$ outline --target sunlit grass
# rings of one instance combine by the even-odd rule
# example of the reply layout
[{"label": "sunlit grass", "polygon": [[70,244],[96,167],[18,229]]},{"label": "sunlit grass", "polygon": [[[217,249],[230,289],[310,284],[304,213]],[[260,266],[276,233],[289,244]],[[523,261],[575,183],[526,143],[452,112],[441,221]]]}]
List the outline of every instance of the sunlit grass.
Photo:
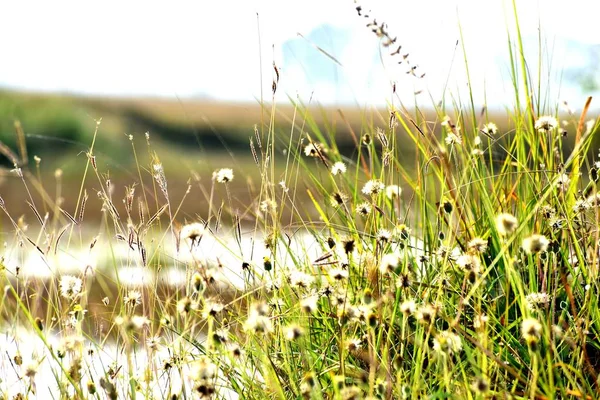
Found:
[{"label": "sunlit grass", "polygon": [[[513,121],[514,131],[506,132],[485,113],[476,113],[474,102],[435,105],[435,120],[424,119],[418,107],[410,112],[397,98],[390,102],[388,114],[351,132],[352,153],[341,152],[334,129],[324,129],[302,102],[295,103],[288,123],[277,122],[276,82],[271,102],[262,101],[266,117],[249,136],[249,149],[243,163],[221,163],[212,171],[195,175],[175,189],[168,177],[190,169],[165,166],[149,132],[141,142],[122,137],[136,161],[126,188],[117,189],[95,148],[98,127],[85,157],[78,160],[83,175],[78,187],[64,191],[57,176],[51,187],[32,169],[14,167],[31,213],[13,216],[10,203],[2,201],[4,230],[13,232],[3,250],[0,282],[5,289],[0,301],[3,355],[0,371],[0,392],[4,398],[46,398],[208,398],[289,399],[428,398],[480,399],[487,398],[597,398],[600,355],[598,298],[600,195],[596,190],[599,164],[589,162],[598,123],[587,115],[588,102],[580,115],[560,119],[556,107],[545,109],[534,99],[519,35],[509,37],[516,105],[503,117]],[[100,224],[88,218],[92,196],[100,201]],[[185,211],[188,201],[207,204],[197,216]],[[383,26],[370,25],[386,46],[390,40]],[[68,196],[77,206],[66,211],[60,198]],[[2,151],[18,161],[24,156],[5,147]],[[46,194],[39,200],[30,194],[33,188]],[[407,143],[411,143],[411,162],[406,162]]]}]

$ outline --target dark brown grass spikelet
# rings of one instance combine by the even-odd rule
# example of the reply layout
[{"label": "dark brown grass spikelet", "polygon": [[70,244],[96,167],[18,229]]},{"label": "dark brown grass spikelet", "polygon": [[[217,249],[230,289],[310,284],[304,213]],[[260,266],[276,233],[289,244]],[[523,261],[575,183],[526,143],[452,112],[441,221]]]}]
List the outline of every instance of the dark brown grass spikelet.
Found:
[{"label": "dark brown grass spikelet", "polygon": [[81,222],[83,221],[84,213],[85,213],[85,209],[88,198],[87,190],[84,189],[84,193],[82,198],[80,210],[79,209],[78,221]]},{"label": "dark brown grass spikelet", "polygon": [[71,226],[71,224],[68,224],[64,226],[59,233],[55,242],[54,249],[54,254],[56,255],[57,253],[58,245],[60,241],[60,240],[66,231],[69,226]]},{"label": "dark brown grass spikelet", "polygon": [[43,255],[45,255],[44,251],[36,244],[33,240],[26,236],[26,238],[30,243],[31,244],[35,247],[37,251],[41,253]]},{"label": "dark brown grass spikelet", "polygon": [[65,210],[61,208],[58,209],[65,215],[73,224],[78,225],[78,223],[73,216],[72,216]]},{"label": "dark brown grass spikelet", "polygon": [[254,128],[254,133],[258,148],[262,151],[262,144],[260,136],[257,125],[255,123]]},{"label": "dark brown grass spikelet", "polygon": [[86,154],[95,171],[97,171],[96,159],[94,155],[92,153],[88,152]]},{"label": "dark brown grass spikelet", "polygon": [[139,221],[141,225],[144,225],[145,221],[145,217],[144,212],[145,207],[143,202],[141,198],[138,198],[138,209]]},{"label": "dark brown grass spikelet", "polygon": [[145,246],[142,244],[144,243],[139,242],[138,244],[140,251],[143,266],[147,266],[147,252]]},{"label": "dark brown grass spikelet", "polygon": [[250,138],[250,147],[253,158],[256,165],[259,165],[259,160],[252,138]]}]

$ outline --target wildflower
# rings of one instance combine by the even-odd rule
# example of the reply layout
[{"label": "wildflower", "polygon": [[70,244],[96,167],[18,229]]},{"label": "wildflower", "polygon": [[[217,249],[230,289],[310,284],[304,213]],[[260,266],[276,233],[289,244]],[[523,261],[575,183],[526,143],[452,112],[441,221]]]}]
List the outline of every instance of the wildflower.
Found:
[{"label": "wildflower", "polygon": [[224,309],[224,305],[218,302],[207,300],[204,305],[202,316],[206,319],[210,317],[215,317]]},{"label": "wildflower", "polygon": [[24,375],[30,379],[33,379],[37,373],[39,368],[40,363],[37,361],[33,360],[27,364],[26,365],[24,369],[25,370]]},{"label": "wildflower", "polygon": [[540,215],[542,215],[544,219],[548,219],[553,218],[556,214],[556,210],[551,206],[547,204],[546,204],[542,206],[539,211]]},{"label": "wildflower", "polygon": [[445,140],[446,144],[449,145],[462,145],[462,139],[460,136],[453,132],[448,132],[446,137]]},{"label": "wildflower", "polygon": [[586,200],[581,199],[577,199],[574,204],[572,210],[573,208],[573,212],[578,214],[582,213],[586,210],[589,209],[590,205]]},{"label": "wildflower", "polygon": [[197,303],[193,302],[189,297],[185,297],[177,302],[177,311],[181,314],[187,314],[196,309],[197,307]]},{"label": "wildflower", "polygon": [[200,356],[196,362],[193,365],[190,372],[190,377],[194,382],[194,388],[202,397],[211,398],[215,391],[215,381],[218,369],[216,365],[206,356]]},{"label": "wildflower", "polygon": [[61,277],[59,285],[60,291],[62,296],[68,300],[72,300],[76,298],[81,292],[82,288],[82,280],[77,277],[69,275],[65,275]]},{"label": "wildflower", "polygon": [[596,193],[588,197],[589,198],[585,201],[588,203],[588,208],[593,207],[600,207],[600,193]]},{"label": "wildflower", "polygon": [[348,270],[341,268],[333,268],[328,271],[328,275],[333,279],[337,281],[341,281],[347,279],[349,275]]},{"label": "wildflower", "polygon": [[532,311],[533,311],[541,307],[546,307],[551,299],[547,293],[531,293],[526,296],[525,300],[527,304],[527,308]]},{"label": "wildflower", "polygon": [[367,202],[362,202],[364,203],[360,203],[356,208],[356,212],[363,217],[367,217],[371,212],[372,210],[372,206]]},{"label": "wildflower", "polygon": [[228,342],[229,338],[229,330],[226,328],[221,328],[223,329],[218,329],[213,332],[213,336],[212,337],[214,342],[218,344],[225,344]]},{"label": "wildflower", "polygon": [[290,190],[289,189],[287,186],[285,181],[283,180],[278,183],[284,193],[286,193]]},{"label": "wildflower", "polygon": [[386,197],[391,200],[392,200],[401,196],[402,190],[400,186],[396,185],[388,185],[385,189]]},{"label": "wildflower", "polygon": [[416,303],[413,299],[409,299],[400,304],[400,311],[407,316],[410,315],[414,314],[416,310]]},{"label": "wildflower", "polygon": [[195,272],[192,276],[191,281],[191,285],[193,290],[197,293],[201,293],[204,289],[204,280],[200,273],[199,272]]},{"label": "wildflower", "polygon": [[541,131],[548,132],[554,129],[558,126],[558,122],[557,119],[551,116],[542,116],[537,119],[534,126],[536,130]]},{"label": "wildflower", "polygon": [[182,229],[181,228],[180,237],[184,239],[190,239],[192,248],[195,244],[199,244],[199,243],[205,231],[205,225],[201,223],[193,223],[185,225]]},{"label": "wildflower", "polygon": [[335,175],[342,174],[346,172],[347,170],[345,163],[339,161],[334,163],[331,169],[332,174]]},{"label": "wildflower", "polygon": [[359,338],[353,337],[355,338],[350,338],[346,340],[346,347],[349,351],[353,352],[361,348],[362,344],[362,340]]},{"label": "wildflower", "polygon": [[348,254],[352,253],[354,251],[355,247],[355,242],[353,238],[347,238],[342,241],[342,245],[345,253]]},{"label": "wildflower", "polygon": [[430,305],[424,305],[420,307],[419,307],[416,312],[416,317],[419,322],[423,324],[428,324],[432,323],[436,313],[436,311],[434,307]]},{"label": "wildflower", "polygon": [[397,269],[400,263],[400,258],[398,254],[394,253],[389,253],[382,256],[379,266],[379,269],[382,274],[393,272]]},{"label": "wildflower", "polygon": [[217,181],[215,182],[222,183],[227,183],[233,180],[234,176],[233,174],[233,170],[230,168],[223,168],[219,170],[214,172],[213,173],[213,179]]},{"label": "wildflower", "polygon": [[550,242],[544,235],[535,234],[531,236],[524,239],[522,246],[524,250],[527,254],[531,254],[538,253],[546,251]]},{"label": "wildflower", "polygon": [[395,227],[393,232],[394,236],[398,238],[400,240],[406,240],[410,237],[411,231],[411,229],[404,224],[400,224]]},{"label": "wildflower", "polygon": [[483,253],[487,250],[487,245],[488,245],[487,241],[481,238],[477,237],[469,241],[467,245],[468,250],[474,253],[482,254]]},{"label": "wildflower", "polygon": [[287,340],[292,341],[296,340],[304,334],[304,332],[303,328],[297,325],[291,325],[285,328],[285,336]]},{"label": "wildflower", "polygon": [[498,232],[501,236],[505,236],[510,234],[515,231],[518,226],[518,221],[513,215],[506,213],[502,213],[497,216],[495,220]]},{"label": "wildflower", "polygon": [[267,200],[262,201],[259,207],[260,211],[265,212],[276,212],[277,208],[277,203],[276,201],[271,199],[267,199]]},{"label": "wildflower", "polygon": [[498,128],[495,123],[491,122],[490,122],[486,124],[485,124],[482,129],[483,133],[489,136],[493,136],[497,134],[498,130]]},{"label": "wildflower", "polygon": [[373,196],[378,194],[384,190],[385,186],[380,180],[376,179],[373,179],[366,182],[362,189],[362,193],[366,195],[370,195]]},{"label": "wildflower", "polygon": [[377,233],[377,241],[381,243],[385,243],[389,242],[391,238],[391,234],[389,230],[381,228]]},{"label": "wildflower", "polygon": [[454,333],[446,330],[438,333],[433,340],[433,348],[438,354],[447,355],[451,355],[460,352],[462,349],[462,343],[460,337]]},{"label": "wildflower", "polygon": [[319,153],[321,150],[320,146],[318,144],[310,143],[309,144],[305,146],[304,151],[305,156],[310,157],[317,157]]},{"label": "wildflower", "polygon": [[142,300],[142,294],[137,290],[130,290],[123,300],[126,305],[130,305],[135,307],[137,305],[141,304]]},{"label": "wildflower", "polygon": [[317,295],[313,295],[306,297],[301,300],[300,305],[303,311],[309,314],[313,313],[317,310],[318,306],[318,299],[319,299]]},{"label": "wildflower", "polygon": [[262,333],[267,334],[273,332],[273,325],[268,315],[268,306],[264,303],[256,303],[251,306],[244,328],[246,331],[254,333]]},{"label": "wildflower", "polygon": [[330,200],[330,204],[334,207],[339,207],[343,205],[347,200],[347,196],[343,193],[339,192],[335,192],[337,193],[332,194]]},{"label": "wildflower", "polygon": [[490,385],[488,381],[485,377],[477,377],[473,382],[471,388],[472,386],[473,391],[479,394],[484,394],[488,392],[490,388]]},{"label": "wildflower", "polygon": [[479,273],[481,264],[479,258],[470,254],[466,253],[461,255],[460,255],[456,261],[456,265],[460,268],[465,272],[470,272]]},{"label": "wildflower", "polygon": [[461,254],[461,252],[459,248],[458,247],[450,248],[446,245],[441,244],[436,251],[436,255],[443,260],[446,260],[457,261]]},{"label": "wildflower", "polygon": [[161,341],[160,336],[150,336],[146,341],[146,343],[149,349],[154,351],[158,350]]},{"label": "wildflower", "polygon": [[535,344],[539,339],[541,335],[542,331],[542,326],[536,319],[532,318],[527,318],[522,321],[521,328],[522,335],[528,344]]},{"label": "wildflower", "polygon": [[484,328],[490,318],[488,316],[484,314],[479,314],[481,315],[476,315],[473,320],[473,325],[475,329],[480,329]]},{"label": "wildflower", "polygon": [[298,288],[307,289],[312,285],[314,281],[314,277],[308,274],[297,270],[291,272],[289,279],[291,286]]},{"label": "wildflower", "polygon": [[570,181],[571,181],[568,175],[563,173],[558,177],[556,181],[557,189],[562,192],[564,192],[568,189]]}]

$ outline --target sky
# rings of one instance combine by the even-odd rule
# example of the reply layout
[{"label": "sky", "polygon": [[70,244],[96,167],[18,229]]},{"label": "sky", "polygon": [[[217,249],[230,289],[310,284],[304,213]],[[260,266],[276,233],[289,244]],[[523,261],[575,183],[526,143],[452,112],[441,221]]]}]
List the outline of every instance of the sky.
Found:
[{"label": "sky", "polygon": [[[171,98],[205,98],[223,101],[255,101],[263,95],[270,100],[274,61],[280,73],[277,101],[286,101],[288,97],[334,105],[382,105],[390,100],[391,82],[395,82],[398,94],[403,101],[414,102],[414,92],[421,92],[418,98],[426,104],[446,98],[465,101],[469,89],[462,45],[466,50],[471,86],[476,103],[502,108],[513,103],[507,32],[514,34],[514,18],[511,1],[504,0],[362,1],[363,13],[386,23],[392,36],[397,36],[403,52],[409,53],[409,60],[425,77],[421,79],[406,74],[406,64],[398,65],[365,25],[369,21],[357,14],[353,0],[325,0],[169,1],[35,1],[0,1],[0,87],[28,90],[111,96],[147,96]],[[594,28],[600,9],[600,1],[572,0],[567,4],[554,0],[516,0],[521,28],[532,74],[537,77],[539,55],[547,67],[542,70],[543,91],[552,102],[567,101],[574,109],[583,104],[588,93],[577,80],[595,72],[593,55],[600,58],[600,31]],[[323,49],[336,59],[338,64],[317,49]]]}]

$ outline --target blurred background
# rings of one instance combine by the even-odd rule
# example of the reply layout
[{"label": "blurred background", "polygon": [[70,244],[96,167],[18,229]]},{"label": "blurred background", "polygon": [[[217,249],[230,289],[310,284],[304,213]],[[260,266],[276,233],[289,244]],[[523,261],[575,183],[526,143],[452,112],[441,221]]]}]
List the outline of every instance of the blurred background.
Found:
[{"label": "blurred background", "polygon": [[[51,196],[63,196],[65,209],[74,209],[77,193],[96,126],[100,119],[94,153],[102,179],[109,178],[121,193],[142,175],[152,180],[149,168],[156,153],[164,167],[174,199],[183,196],[191,177],[202,191],[209,185],[213,169],[231,166],[236,174],[234,195],[251,185],[254,168],[248,144],[256,126],[265,127],[275,101],[276,129],[289,133],[296,100],[310,107],[318,125],[336,132],[336,137],[351,148],[350,129],[360,133],[367,127],[387,125],[389,103],[432,110],[439,102],[468,104],[470,89],[477,108],[486,106],[498,125],[510,130],[510,121],[504,121],[505,109],[514,107],[508,34],[514,38],[514,9],[510,1],[444,0],[414,1],[253,1],[176,1],[172,2],[112,1],[1,2],[0,7],[0,141],[18,154],[15,120],[20,122],[27,145],[22,167],[36,177]],[[578,113],[589,95],[597,94],[600,87],[600,32],[594,29],[600,5],[585,0],[532,2],[516,0],[516,5],[531,75],[539,85],[546,112],[555,113],[557,105]],[[26,192],[9,159],[1,157],[0,194],[13,214],[25,213],[28,208],[23,201]],[[397,42],[385,49],[367,25],[373,20],[385,24]],[[412,74],[390,54],[400,45],[417,72]],[[187,201],[183,213],[191,219],[206,207],[205,200]],[[280,75],[276,95],[272,97],[273,62]],[[99,184],[95,177],[86,186],[92,194]],[[396,83],[396,96],[392,96],[392,83]],[[152,146],[147,147],[146,131]]]}]

